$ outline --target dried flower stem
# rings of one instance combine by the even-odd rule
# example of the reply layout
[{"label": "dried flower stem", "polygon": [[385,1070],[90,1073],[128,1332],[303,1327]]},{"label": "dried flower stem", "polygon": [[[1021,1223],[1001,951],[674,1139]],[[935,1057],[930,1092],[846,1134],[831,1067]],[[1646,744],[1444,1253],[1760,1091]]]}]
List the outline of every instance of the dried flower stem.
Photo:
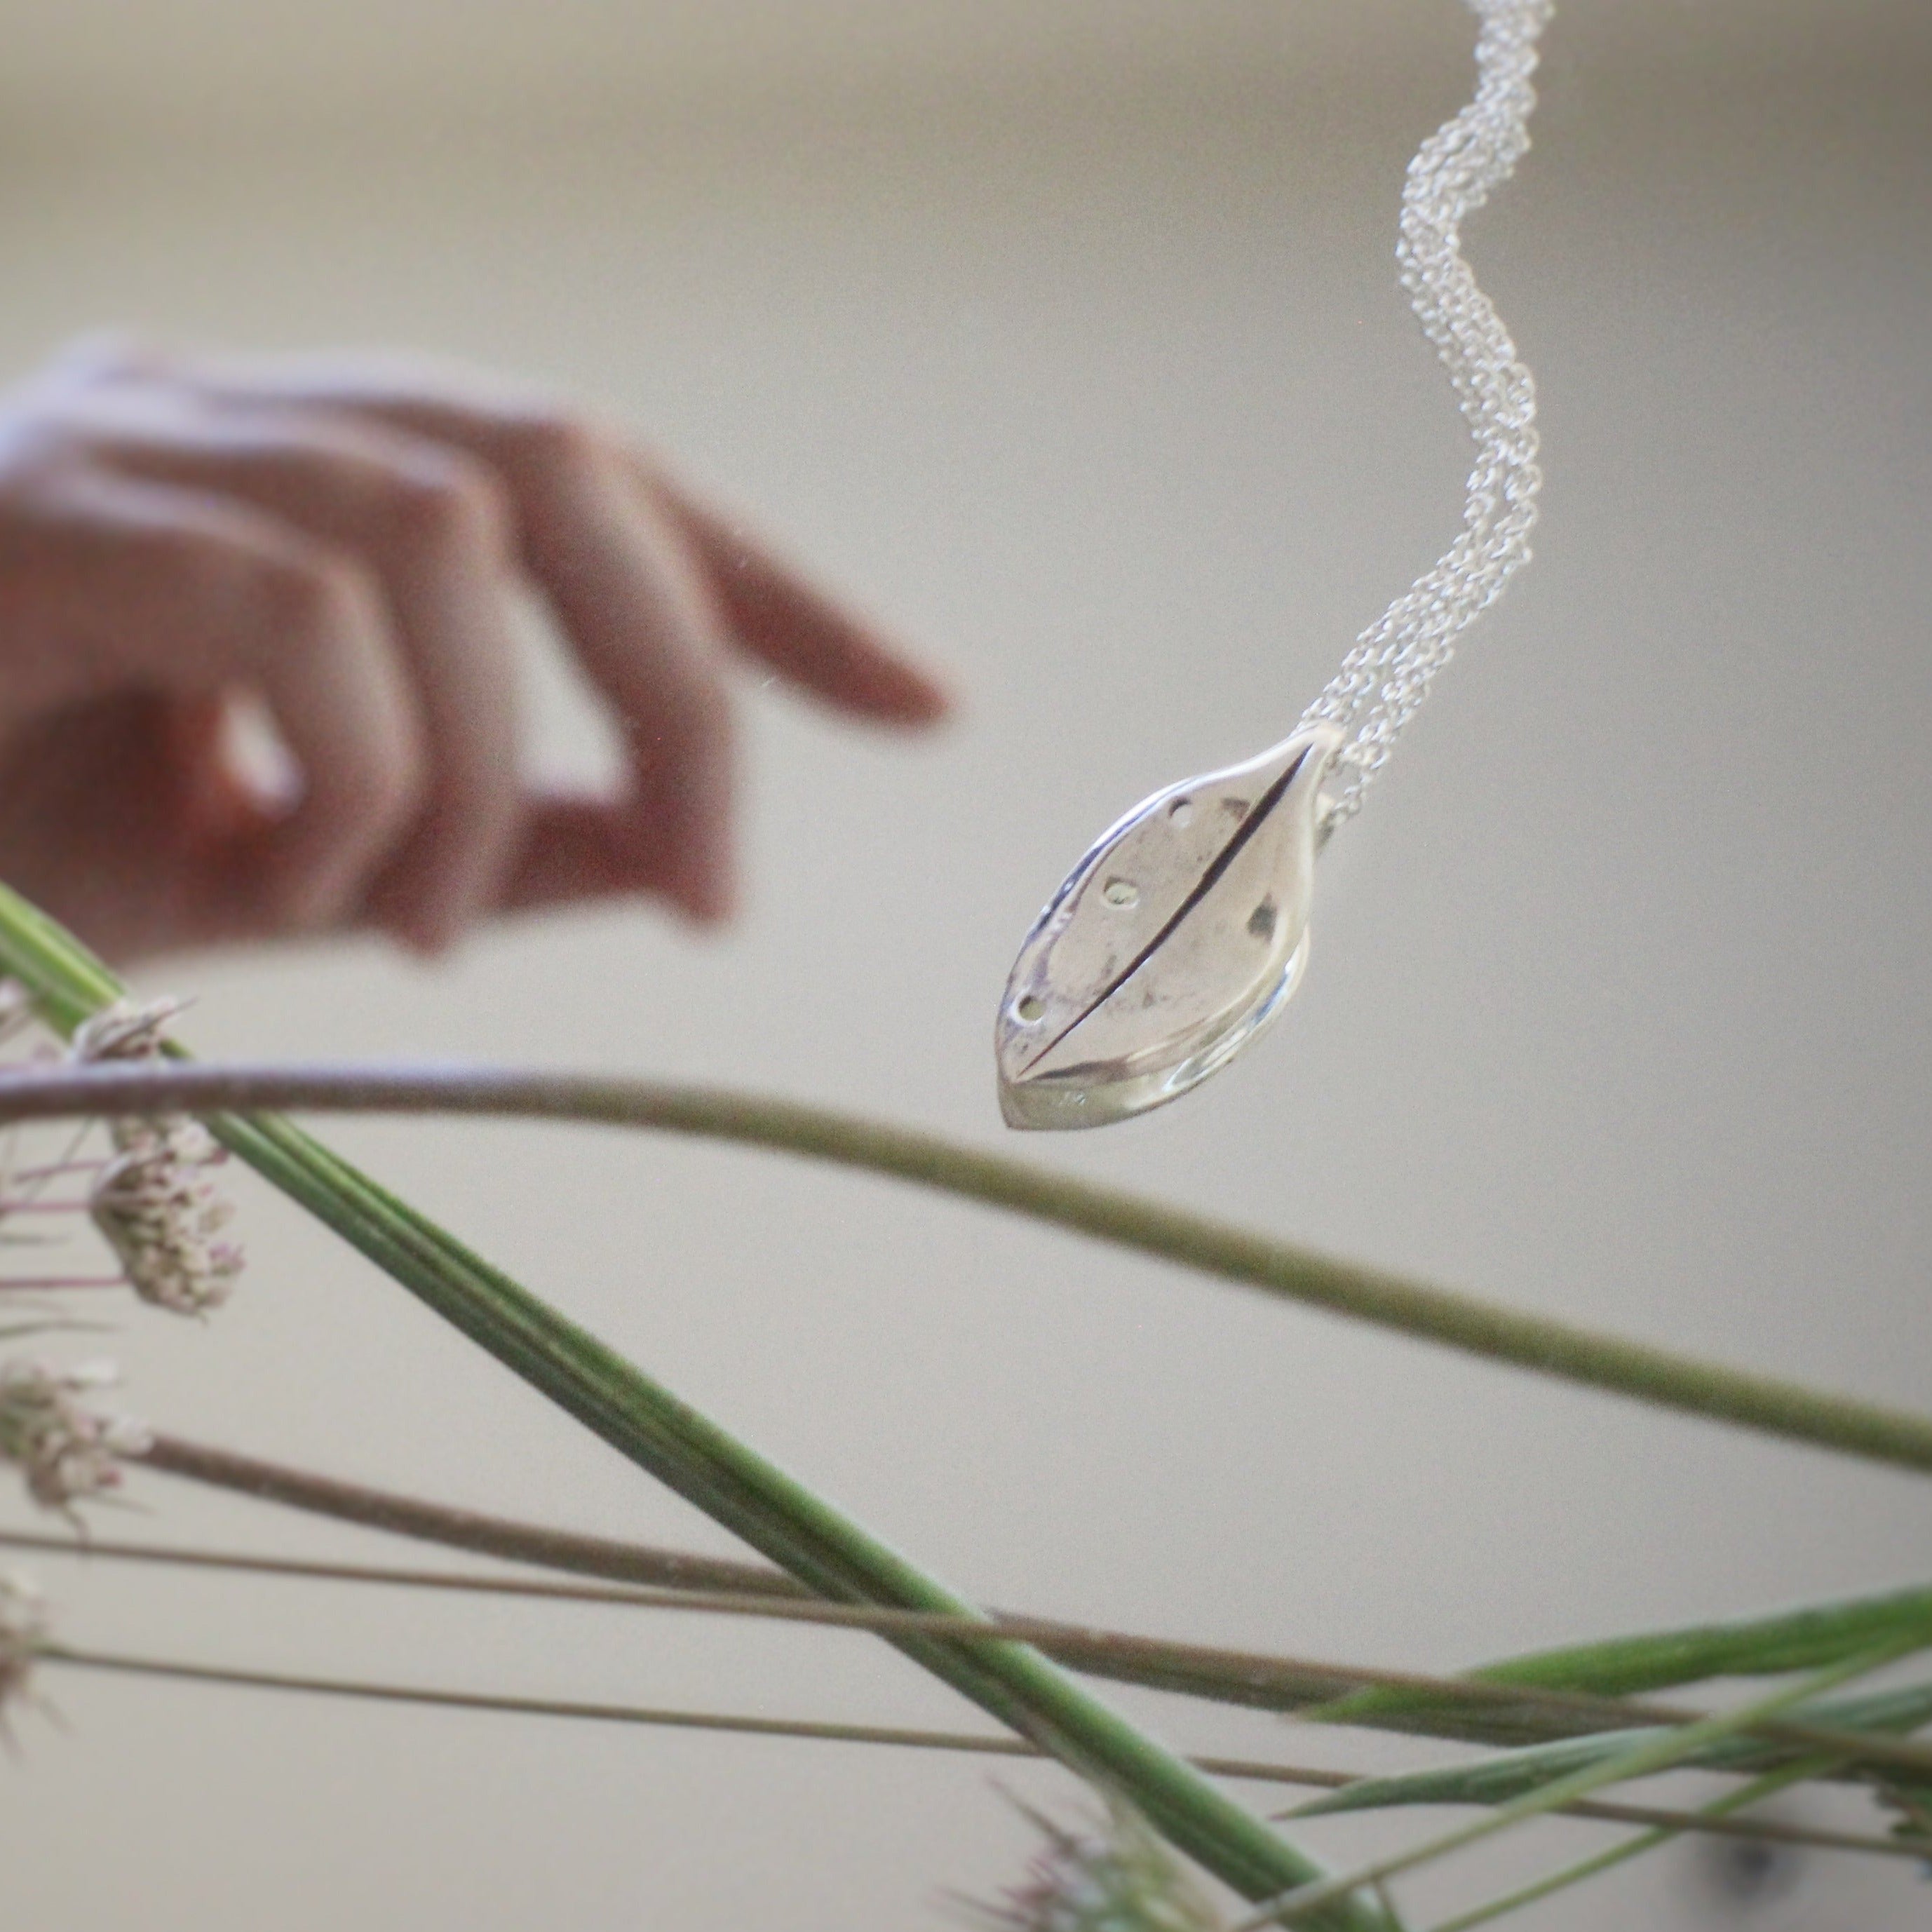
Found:
[{"label": "dried flower stem", "polygon": [[[972,1606],[436,1225],[284,1119],[218,1112],[207,1124],[225,1145],[551,1401],[806,1585],[826,1598],[977,1617]],[[1126,1796],[1165,1837],[1246,1898],[1262,1898],[1319,1878],[1321,1867],[1192,1767],[1090,1694],[1037,1651],[1010,1640],[974,1646],[908,1634],[891,1640],[915,1661],[1078,1773]],[[70,1033],[123,995],[112,974],[69,933],[10,890],[0,886],[0,965],[26,986],[49,1023]],[[1372,1902],[1348,1897],[1318,1915],[1324,1932],[1394,1932],[1390,1917]],[[128,1080],[129,1071],[86,1068],[66,1076],[80,1082]],[[200,1111],[192,1102],[173,1108],[92,1108],[111,1114]]]},{"label": "dried flower stem", "polygon": [[[404,1588],[596,1606],[665,1610],[799,1622],[876,1633],[914,1629],[970,1641],[985,1640],[986,1633],[961,1619],[818,1602],[704,1592],[674,1592],[536,1582],[499,1576],[368,1565],[89,1539],[85,1544],[31,1532],[0,1532],[0,1547],[112,1562],[124,1561],[301,1580]],[[1170,1649],[1191,1648],[1034,1619],[1000,1618],[1001,1632],[1027,1639],[1079,1668],[1080,1640],[1099,1640],[1160,1657]],[[1754,1732],[1792,1744],[1839,1738],[1882,1762],[1893,1739],[1768,1723]],[[1696,1814],[1581,1802],[1569,1814],[1616,1822],[1664,1823],[1687,1830]],[[1334,1664],[1305,1666],[1347,1683],[1399,1677],[1453,1694],[1467,1690],[1457,1679],[1421,1679],[1414,1673],[1384,1672]],[[1374,1778],[1277,1766],[1278,1781],[1306,1784],[1337,1793],[1376,1784]],[[1697,1712],[1660,1712],[1648,1706],[1645,1714],[1658,1722],[1688,1723],[1706,1714]],[[1921,1771],[1928,1762],[1924,1754],[1910,1746],[1904,1748],[1910,1768]],[[1636,1708],[1614,1704],[1610,1712],[1625,1723],[1640,1714]],[[1250,1763],[1242,1775],[1261,1776],[1261,1768]],[[1831,1771],[1851,1768],[1844,1760],[1833,1760]]]},{"label": "dried flower stem", "polygon": [[45,1610],[38,1592],[26,1579],[0,1571],[0,1739],[7,1737],[7,1718],[10,1706],[28,1694],[32,1673],[46,1646]]},{"label": "dried flower stem", "polygon": [[[97,1173],[110,1163],[105,1156],[86,1159],[70,1159],[7,1170],[5,1178],[8,1185],[23,1181],[42,1180],[69,1174]],[[18,1211],[15,1204],[9,1204],[6,1211]]]},{"label": "dried flower stem", "polygon": [[[56,1664],[242,1688],[262,1688],[518,1715],[546,1716],[820,1742],[854,1743],[1040,1761],[1047,1755],[1022,1738],[995,1735],[531,1697],[248,1670],[46,1646],[36,1653],[41,1660]],[[1663,1808],[1586,1801],[1562,1808],[1563,1814],[1594,1822],[1684,1831],[1880,1856],[1924,1858],[1930,1846],[1909,1840],[1837,1831],[1782,1820],[1730,1819]],[[1353,1774],[1327,1768],[1222,1756],[1198,1755],[1190,1761],[1204,1772],[1246,1781],[1334,1790],[1355,1782]]]},{"label": "dried flower stem", "polygon": [[[1514,1660],[1463,1678],[1212,1647],[994,1611],[996,1628],[1088,1675],[1213,1700],[1306,1714],[1328,1721],[1504,1744],[1652,1724],[1692,1722],[1703,1714],[1580,1690],[1558,1679],[1545,1658]],[[945,1616],[814,1602],[783,1574],[752,1564],[578,1534],[454,1509],[152,1432],[130,1459],[175,1475],[425,1540],[578,1574],[709,1596],[710,1606],[857,1627],[970,1637],[976,1626]],[[1674,1677],[1657,1663],[1647,1674],[1658,1685],[1826,1660],[1932,1608],[1932,1592],[1906,1592],[1720,1626],[1622,1639],[1566,1653],[1582,1680],[1612,1654],[1624,1676],[1636,1674],[1644,1649],[1693,1668]],[[1795,1747],[1844,1750],[1922,1774],[1932,1769],[1932,1746],[1788,1720],[1762,1726],[1759,1735]]]},{"label": "dried flower stem", "polygon": [[[170,1067],[22,1072],[0,1084],[0,1121],[178,1110],[206,1114],[268,1106],[322,1112],[436,1113],[556,1120],[668,1131],[764,1147],[892,1176],[1060,1226],[1304,1304],[1479,1356],[1666,1407],[1922,1473],[1932,1472],[1932,1420],[1517,1310],[1321,1254],[1134,1195],[907,1130],[773,1099],[639,1081],[492,1069],[178,1065]],[[0,932],[0,959],[16,968]]]},{"label": "dried flower stem", "polygon": [[707,1589],[803,1599],[809,1594],[784,1572],[741,1560],[682,1552],[554,1528],[448,1505],[323,1475],[156,1431],[137,1458],[143,1466],[164,1474],[389,1533],[513,1562],[632,1585],[680,1589]]},{"label": "dried flower stem", "polygon": [[106,1276],[0,1277],[0,1292],[39,1293],[46,1292],[126,1288],[128,1284],[124,1276]]}]

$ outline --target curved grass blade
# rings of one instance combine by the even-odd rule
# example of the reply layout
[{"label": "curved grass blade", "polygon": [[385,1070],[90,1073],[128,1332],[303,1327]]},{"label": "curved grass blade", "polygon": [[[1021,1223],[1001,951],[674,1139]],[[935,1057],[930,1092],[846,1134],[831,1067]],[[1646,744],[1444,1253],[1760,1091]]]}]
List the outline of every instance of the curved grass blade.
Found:
[{"label": "curved grass blade", "polygon": [[1733,1711],[1712,1715],[1696,1723],[1642,1736],[1597,1762],[1583,1766],[1512,1800],[1479,1820],[1400,1852],[1382,1857],[1334,1877],[1315,1881],[1263,1904],[1234,1926],[1234,1932],[1252,1932],[1271,1924],[1315,1924],[1335,1900],[1436,1861],[1606,1787],[1683,1766],[1711,1746],[1732,1738],[1752,1724],[1785,1713],[1826,1689],[1876,1670],[1932,1645],[1931,1627],[1810,1673]]},{"label": "curved grass blade", "polygon": [[[972,1606],[387,1190],[284,1119],[229,1114],[212,1116],[207,1125],[234,1152],[552,1402],[814,1591],[832,1599],[980,1617]],[[1086,1691],[1038,1651],[1016,1642],[971,1646],[907,1634],[889,1640],[914,1660],[1083,1776],[1126,1796],[1172,1843],[1246,1898],[1318,1879],[1322,1868],[1198,1772]],[[115,977],[70,934],[8,889],[0,886],[0,963],[26,986],[47,1018],[65,1031],[122,994]],[[1321,1922],[1336,1932],[1390,1932],[1388,1916],[1375,1905],[1343,1896]]]},{"label": "curved grass blade", "polygon": [[[1363,1780],[1296,1808],[1294,1816],[1420,1804],[1502,1805],[1655,1738],[1674,1734],[1670,1726],[1646,1726],[1503,1752],[1475,1762]],[[1932,1723],[1932,1683],[1801,1706],[1787,1715],[1838,1730],[1902,1736]],[[1737,1772],[1759,1772],[1790,1761],[1792,1749],[1756,1736],[1726,1736],[1683,1762],[1684,1768]]]},{"label": "curved grass blade", "polygon": [[[1735,1369],[1606,1333],[1551,1320],[1304,1249],[1159,1202],[915,1131],[776,1099],[644,1081],[487,1068],[176,1065],[21,1072],[6,1088],[7,1119],[74,1118],[102,1112],[186,1112],[206,1117],[269,1107],[540,1118],[662,1130],[778,1150],[898,1178],[1034,1218],[1306,1305],[1474,1355],[1680,1412],[1919,1473],[1932,1472],[1932,1418]],[[20,956],[0,930],[0,958]]]},{"label": "curved grass blade", "polygon": [[[1510,1747],[1652,1724],[1688,1723],[1699,1714],[1582,1694],[1448,1678],[1322,1659],[1233,1650],[993,1610],[999,1628],[1080,1673],[1203,1700],[1322,1717],[1320,1708],[1371,1688],[1402,1691],[1424,1701],[1376,1721],[1384,1730]],[[785,1574],[757,1564],[595,1537],[460,1509],[154,1432],[128,1460],[168,1474],[422,1540],[580,1575],[682,1591],[720,1591],[800,1603],[806,1594]],[[1868,1744],[1869,1760],[1910,1772],[1932,1772],[1932,1748],[1875,1751]],[[1843,1743],[1786,1722],[1766,1726],[1762,1734],[1798,1747],[1834,1748]],[[851,1617],[922,1620],[922,1612],[847,1610]],[[958,1634],[958,1620],[922,1618],[951,1625],[939,1634]]]},{"label": "curved grass blade", "polygon": [[[1932,1586],[1912,1585],[1889,1592],[1794,1607],[1768,1614],[1623,1636],[1528,1653],[1478,1667],[1464,1674],[1472,1683],[1621,1698],[1721,1678],[1777,1676],[1816,1669],[1926,1625],[1932,1616]],[[1403,1728],[1397,1720],[1434,1706],[1441,1712],[1454,1708],[1439,1693],[1375,1688],[1341,1699],[1316,1714],[1324,1720],[1382,1728]],[[1477,1742],[1490,1740],[1494,1730],[1465,1734]],[[1586,1718],[1570,1728],[1581,1732],[1592,1729]]]},{"label": "curved grass blade", "polygon": [[[1430,1928],[1430,1932],[1473,1932],[1473,1928],[1486,1924],[1677,1839],[1682,1830],[1667,1826],[1650,1830]],[[1702,1807],[1695,1816],[1702,1822],[1724,1819],[1809,1778],[1824,1774],[1831,1761],[1820,1759],[1805,1761],[1755,1780]]]}]

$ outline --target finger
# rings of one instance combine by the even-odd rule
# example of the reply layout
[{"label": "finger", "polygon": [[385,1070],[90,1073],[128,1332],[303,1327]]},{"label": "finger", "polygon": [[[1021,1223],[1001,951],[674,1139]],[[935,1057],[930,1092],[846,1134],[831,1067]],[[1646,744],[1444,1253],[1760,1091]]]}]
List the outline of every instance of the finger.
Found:
[{"label": "finger", "polygon": [[[559,610],[586,668],[630,729],[637,778],[637,824],[641,837],[670,842],[678,860],[668,894],[699,916],[714,915],[730,902],[730,722],[716,660],[728,644],[845,710],[906,724],[931,722],[946,708],[941,687],[880,640],[876,632],[742,536],[728,521],[649,472],[624,439],[543,397],[492,392],[490,380],[410,357],[354,364],[308,362],[194,365],[194,380],[210,389],[360,415],[460,446],[488,460],[503,475],[524,526],[526,560]],[[635,512],[627,518],[613,494],[628,494]]]},{"label": "finger", "polygon": [[952,708],[949,694],[935,678],[886,641],[877,629],[821,590],[748,535],[743,526],[638,462],[633,467],[640,488],[665,509],[696,553],[722,611],[731,643],[787,680],[846,712],[896,724],[922,727],[937,722]]},{"label": "finger", "polygon": [[429,758],[427,790],[418,816],[371,886],[370,916],[422,951],[440,950],[498,897],[502,877],[513,861],[522,811],[518,758],[516,648],[510,610],[516,577],[512,517],[491,471],[460,451],[381,425],[231,406],[160,438],[121,440],[110,454],[117,468],[222,491],[268,511],[307,535],[359,556],[376,574],[413,679]]},{"label": "finger", "polygon": [[331,407],[454,448],[487,464],[500,481],[514,514],[526,568],[554,608],[580,664],[622,725],[632,778],[628,822],[670,901],[700,922],[724,917],[735,899],[732,841],[735,764],[734,725],[723,676],[723,622],[708,582],[680,530],[637,490],[622,446],[603,431],[543,404],[454,399],[431,387],[362,392],[338,385],[316,392]]},{"label": "finger", "polygon": [[205,945],[253,936],[266,926],[259,906],[236,891],[221,860],[242,826],[224,813],[214,825],[194,795],[209,788],[216,734],[208,722],[212,707],[196,699],[179,706],[154,692],[136,691],[74,704],[19,726],[9,734],[0,782],[0,863],[8,883],[74,929],[104,956],[117,961],[183,945]]},{"label": "finger", "polygon": [[725,640],[794,685],[849,712],[907,726],[933,723],[950,708],[946,688],[867,622],[776,557],[736,523],[661,475],[621,434],[575,414],[566,405],[531,392],[506,394],[500,380],[418,356],[364,358],[352,365],[303,358],[190,364],[196,383],[242,396],[278,397],[320,407],[361,412],[453,442],[502,464],[512,478],[544,470],[580,468],[586,454],[623,470],[654,520],[668,524],[679,542],[696,558],[704,590]]},{"label": "finger", "polygon": [[532,800],[515,863],[506,877],[497,910],[512,911],[584,903],[667,889],[664,850],[637,838],[631,815],[625,808],[605,798],[554,793]]},{"label": "finger", "polygon": [[237,686],[257,690],[302,770],[302,793],[290,809],[269,822],[257,819],[215,860],[229,891],[253,898],[249,923],[310,928],[340,922],[413,812],[423,777],[421,741],[412,698],[376,591],[356,562],[248,505],[165,484],[90,472],[70,478],[56,494],[66,514],[54,526],[69,553],[48,580],[82,584],[86,595],[68,597],[71,703],[133,690],[202,701]]},{"label": "finger", "polygon": [[[560,508],[560,547],[539,576],[556,604],[586,671],[625,727],[633,772],[630,817],[639,867],[659,873],[662,890],[700,923],[726,918],[735,906],[736,721],[724,677],[718,614],[688,552],[670,527],[633,500],[614,464],[582,479],[584,496]],[[606,517],[614,541],[585,541]]]}]

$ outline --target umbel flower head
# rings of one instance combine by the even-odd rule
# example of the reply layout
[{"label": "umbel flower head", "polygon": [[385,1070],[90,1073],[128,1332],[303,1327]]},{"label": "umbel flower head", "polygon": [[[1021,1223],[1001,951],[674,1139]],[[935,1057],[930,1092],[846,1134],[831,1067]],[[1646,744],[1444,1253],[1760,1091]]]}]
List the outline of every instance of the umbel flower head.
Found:
[{"label": "umbel flower head", "polygon": [[13,1360],[0,1364],[0,1458],[20,1466],[32,1498],[44,1507],[72,1514],[74,1504],[117,1486],[122,1478],[121,1458],[145,1448],[149,1437],[140,1424],[95,1412],[82,1400],[87,1394],[118,1380],[112,1365],[103,1363],[56,1371],[29,1360]]},{"label": "umbel flower head", "polygon": [[27,1580],[14,1573],[0,1572],[0,1733],[4,1733],[8,1706],[26,1693],[35,1658],[46,1641],[48,1632],[44,1604],[38,1590]]},{"label": "umbel flower head", "polygon": [[1060,1826],[1028,1806],[1018,1807],[1043,1834],[1047,1844],[1030,1867],[1026,1882],[996,1906],[970,1904],[974,1923],[997,1932],[1223,1932],[1223,1922],[1210,1900],[1139,1814],[1120,1799],[1109,1797],[1106,1818],[1098,1828],[1078,1832]]},{"label": "umbel flower head", "polygon": [[[116,1153],[95,1181],[88,1202],[92,1216],[138,1294],[156,1305],[177,1312],[200,1313],[220,1304],[230,1294],[244,1265],[242,1249],[223,1235],[233,1212],[209,1178],[209,1171],[226,1157],[205,1129],[184,1116],[116,1118],[108,1128]],[[141,1006],[118,1001],[84,1024],[73,1036],[70,1057],[81,1063],[158,1058],[166,1026],[180,1010],[179,1002],[164,1000]]]}]

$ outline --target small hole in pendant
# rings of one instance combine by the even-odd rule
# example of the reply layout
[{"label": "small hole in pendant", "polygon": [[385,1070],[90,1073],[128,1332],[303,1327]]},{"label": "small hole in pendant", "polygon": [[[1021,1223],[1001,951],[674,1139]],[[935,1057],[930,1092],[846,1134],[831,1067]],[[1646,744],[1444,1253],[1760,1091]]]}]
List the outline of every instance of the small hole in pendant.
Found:
[{"label": "small hole in pendant", "polygon": [[1276,909],[1272,898],[1264,900],[1256,907],[1246,922],[1247,930],[1251,935],[1264,942],[1273,939],[1276,921]]},{"label": "small hole in pendant", "polygon": [[1183,798],[1174,801],[1168,808],[1168,818],[1177,826],[1184,828],[1190,823],[1194,815],[1192,802],[1190,799]]},{"label": "small hole in pendant", "polygon": [[1130,908],[1137,904],[1140,897],[1139,889],[1132,882],[1124,878],[1116,877],[1106,880],[1102,890],[1102,896],[1108,904],[1119,908]]},{"label": "small hole in pendant", "polygon": [[1023,1022],[1030,1023],[1036,1022],[1043,1016],[1046,1009],[1044,1002],[1034,994],[1028,994],[1022,997],[1016,1004],[1014,1010],[1017,1017]]}]

